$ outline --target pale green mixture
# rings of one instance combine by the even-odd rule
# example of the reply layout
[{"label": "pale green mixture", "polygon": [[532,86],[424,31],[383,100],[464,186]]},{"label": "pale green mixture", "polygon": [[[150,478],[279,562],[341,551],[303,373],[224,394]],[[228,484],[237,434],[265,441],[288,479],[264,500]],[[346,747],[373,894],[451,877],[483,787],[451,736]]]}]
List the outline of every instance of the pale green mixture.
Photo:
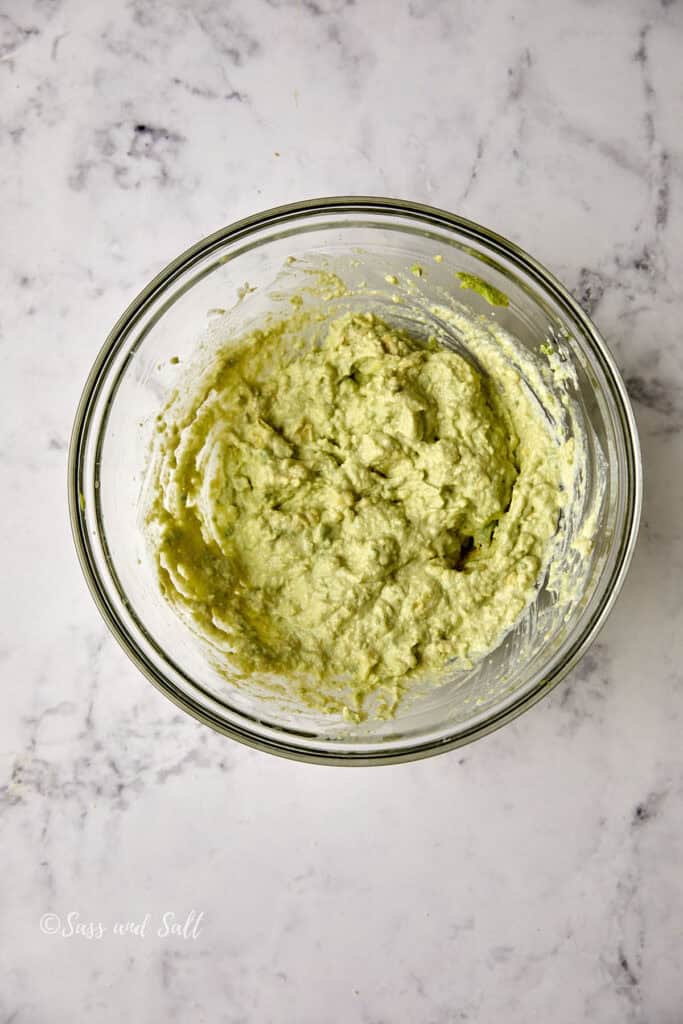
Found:
[{"label": "pale green mixture", "polygon": [[359,716],[369,693],[380,694],[389,713],[415,677],[438,673],[452,657],[465,667],[493,648],[533,597],[556,530],[563,500],[562,471],[571,454],[552,437],[540,410],[507,359],[492,360],[486,378],[456,353],[433,345],[426,347],[370,315],[346,315],[336,320],[319,346],[294,352],[284,341],[287,324],[276,324],[221,352],[196,393],[175,413],[172,401],[161,418],[148,522],[163,593],[191,625],[246,673],[273,673],[288,678],[302,701],[321,709]]}]

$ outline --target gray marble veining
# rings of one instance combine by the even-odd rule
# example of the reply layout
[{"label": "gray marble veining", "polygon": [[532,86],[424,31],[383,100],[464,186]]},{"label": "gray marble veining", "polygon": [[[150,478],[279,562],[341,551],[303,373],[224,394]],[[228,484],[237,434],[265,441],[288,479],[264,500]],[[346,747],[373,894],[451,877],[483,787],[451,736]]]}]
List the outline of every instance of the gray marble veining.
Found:
[{"label": "gray marble veining", "polygon": [[[135,0],[91,5],[74,0],[6,0],[0,7],[0,353],[0,460],[3,550],[0,840],[3,857],[0,1022],[18,1024],[67,1021],[358,1022],[677,1024],[682,1019],[683,877],[682,755],[683,501],[683,5],[677,0],[455,3],[451,0]],[[143,681],[102,625],[79,573],[70,538],[65,501],[66,450],[75,404],[96,352],[116,316],[152,274],[193,241],[224,223],[282,201],[339,193],[391,194],[449,208],[508,234],[566,281],[607,338],[626,379],[641,431],[647,485],[642,532],[627,585],[598,643],[546,702],[478,745],[427,762],[390,769],[345,772],[284,763],[225,741],[179,713]]]}]

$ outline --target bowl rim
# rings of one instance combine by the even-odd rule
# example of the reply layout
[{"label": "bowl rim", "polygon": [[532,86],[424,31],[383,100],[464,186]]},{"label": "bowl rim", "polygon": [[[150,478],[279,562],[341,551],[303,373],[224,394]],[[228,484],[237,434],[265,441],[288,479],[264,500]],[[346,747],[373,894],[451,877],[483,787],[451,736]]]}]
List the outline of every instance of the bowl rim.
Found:
[{"label": "bowl rim", "polygon": [[[401,763],[421,759],[465,745],[502,727],[543,698],[565,677],[591,645],[611,612],[625,579],[636,546],[642,505],[642,461],[636,422],[626,388],[610,349],[587,314],[567,289],[544,266],[509,239],[477,223],[437,207],[395,198],[364,196],[335,196],[315,198],[273,207],[233,222],[201,239],[170,262],[136,295],[110,330],[93,363],[79,399],[70,440],[67,473],[68,504],[72,534],[82,572],[100,614],[123,650],[148,680],[173,703],[201,723],[248,746],[294,760],[317,764],[360,766]],[[481,723],[477,722],[453,736],[410,743],[403,749],[378,748],[346,752],[305,749],[290,741],[268,739],[223,720],[162,675],[143,654],[112,607],[91,556],[83,515],[81,488],[84,442],[88,435],[91,408],[100,390],[102,371],[117,348],[120,337],[141,311],[180,274],[221,245],[252,234],[265,227],[304,216],[339,212],[395,214],[470,235],[521,264],[581,326],[586,340],[600,359],[618,400],[618,414],[624,433],[629,503],[626,507],[619,554],[600,604],[563,662],[528,691]]]}]

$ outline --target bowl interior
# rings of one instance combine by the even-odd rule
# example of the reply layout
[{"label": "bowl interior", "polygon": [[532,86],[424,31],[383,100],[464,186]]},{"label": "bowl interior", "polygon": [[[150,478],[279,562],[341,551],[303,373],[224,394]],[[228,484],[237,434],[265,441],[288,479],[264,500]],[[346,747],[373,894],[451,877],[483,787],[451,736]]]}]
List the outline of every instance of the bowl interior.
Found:
[{"label": "bowl interior", "polygon": [[[77,540],[86,572],[107,620],[146,674],[180,705],[215,727],[250,742],[290,755],[337,760],[401,759],[462,742],[502,722],[538,697],[574,663],[603,619],[625,568],[637,520],[637,457],[630,414],[621,383],[598,336],[568,295],[540,268],[508,244],[474,226],[432,212],[367,205],[357,209],[332,206],[282,212],[218,233],[181,258],[147,288],[117,324],[88,382],[75,428],[72,455]],[[427,304],[451,294],[474,314],[494,319],[536,358],[540,344],[547,341],[573,369],[572,399],[586,448],[584,504],[575,529],[594,514],[594,548],[582,557],[582,587],[561,615],[552,614],[557,601],[544,581],[532,613],[525,616],[496,649],[469,672],[451,671],[442,685],[421,688],[419,699],[404,701],[394,719],[355,724],[269,700],[227,679],[161,596],[140,523],[141,492],[156,416],[172,389],[182,384],[187,365],[230,335],[237,337],[269,313],[287,312],[288,291],[310,285],[312,270],[338,275],[350,289],[346,308],[367,308],[369,292],[391,320],[392,306],[384,275],[396,275],[397,286]],[[476,291],[460,289],[456,273],[472,274],[507,295],[509,305],[493,307]],[[330,316],[337,314],[340,300],[330,297]],[[424,269],[420,277],[410,271],[417,264]]]}]

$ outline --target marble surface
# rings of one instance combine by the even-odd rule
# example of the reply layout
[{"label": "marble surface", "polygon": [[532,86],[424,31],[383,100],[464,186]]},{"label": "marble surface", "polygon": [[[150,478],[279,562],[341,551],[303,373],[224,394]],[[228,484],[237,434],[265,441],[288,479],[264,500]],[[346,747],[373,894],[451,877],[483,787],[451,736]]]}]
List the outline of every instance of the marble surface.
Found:
[{"label": "marble surface", "polygon": [[[0,353],[0,473],[3,558],[0,650],[4,708],[0,717],[2,896],[0,1022],[16,1024],[71,1021],[356,1022],[678,1024],[683,1018],[683,755],[682,751],[683,503],[683,2],[458,2],[454,0],[109,0],[5,0],[0,6]],[[115,318],[148,278],[196,238],[251,211],[304,197],[352,192],[413,198],[457,211],[511,236],[555,271],[594,317],[613,349],[630,389],[642,436],[646,481],[643,526],[630,577],[598,644],[554,694],[514,724],[469,748],[410,766],[345,771],[287,763],[228,742],[180,714],[139,675],[102,624],[75,561],[66,508],[66,450],[72,416],[90,364]]]}]

